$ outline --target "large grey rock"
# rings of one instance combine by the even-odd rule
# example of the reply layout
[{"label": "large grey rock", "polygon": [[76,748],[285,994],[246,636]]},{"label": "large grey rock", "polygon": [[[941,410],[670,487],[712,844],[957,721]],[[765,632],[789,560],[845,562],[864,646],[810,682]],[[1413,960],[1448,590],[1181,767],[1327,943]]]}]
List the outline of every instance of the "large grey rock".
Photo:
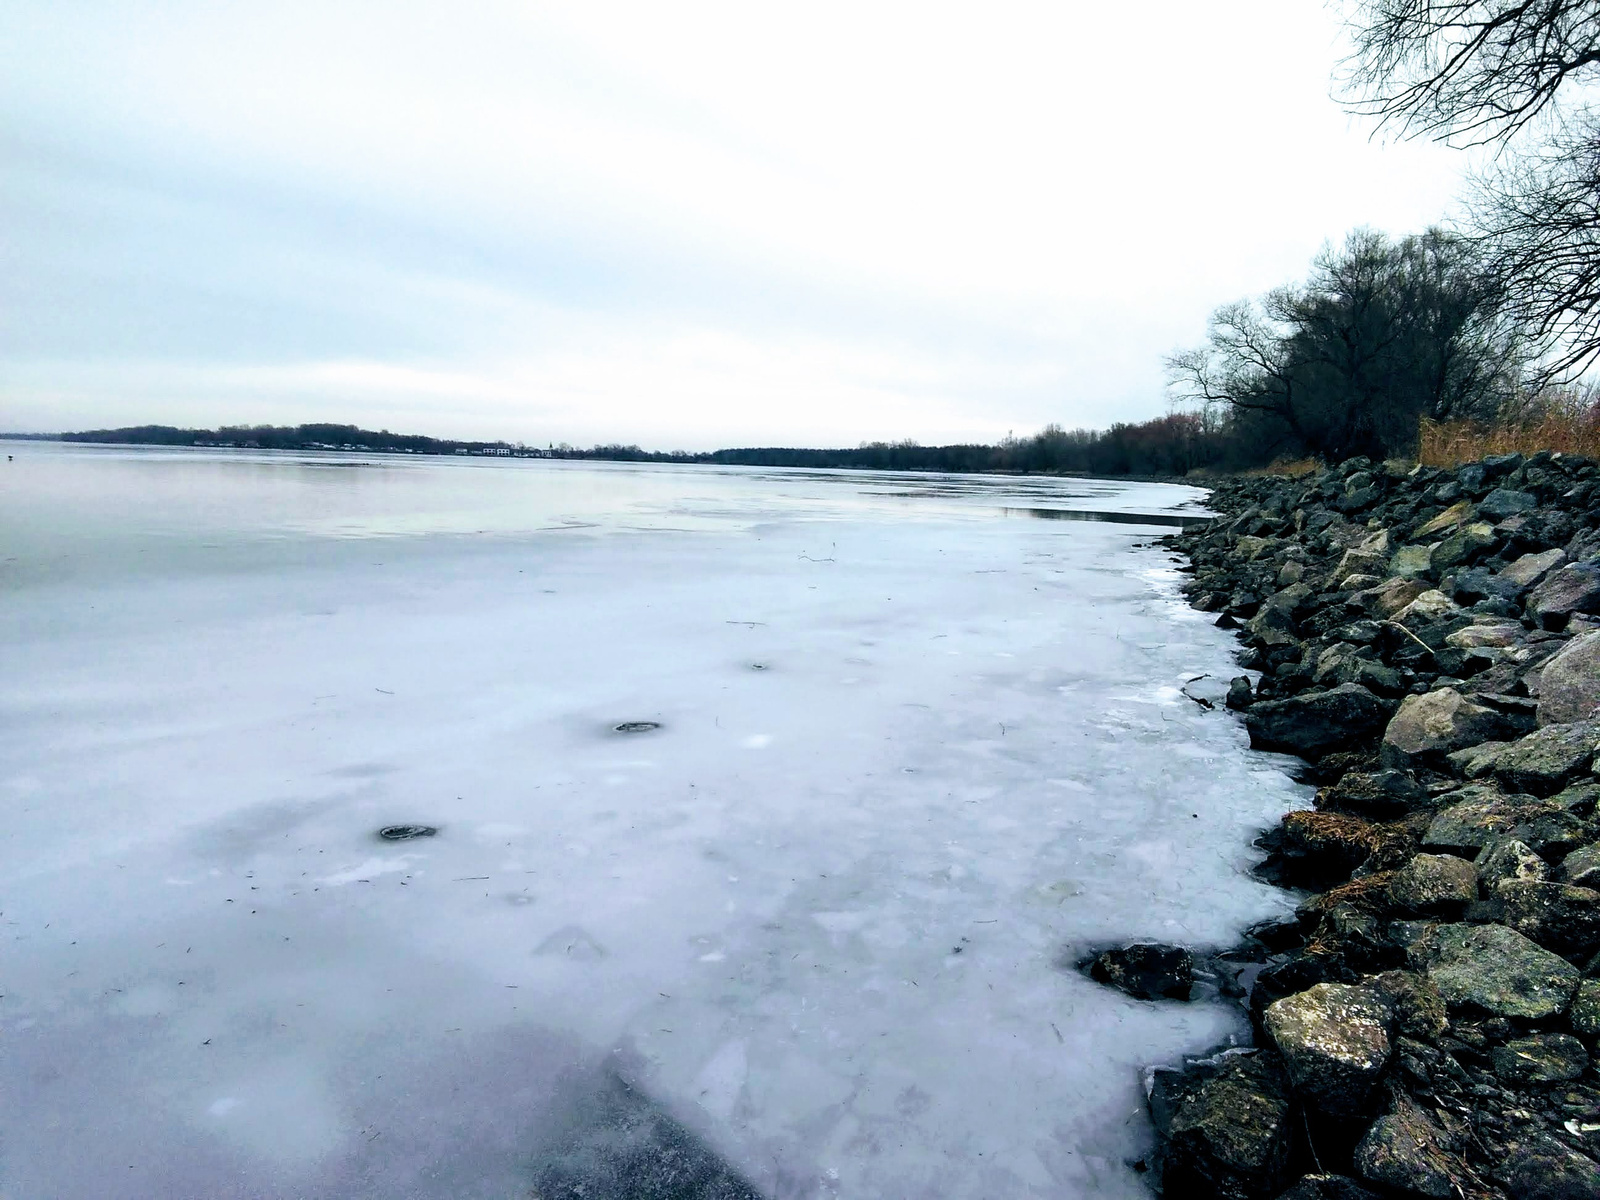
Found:
[{"label": "large grey rock", "polygon": [[1447,646],[1460,649],[1503,648],[1515,645],[1523,638],[1524,631],[1519,622],[1495,622],[1468,626],[1448,634],[1444,640]]},{"label": "large grey rock", "polygon": [[1415,543],[1439,538],[1453,532],[1472,521],[1475,515],[1475,510],[1470,502],[1462,500],[1454,504],[1413,531],[1410,539]]},{"label": "large grey rock", "polygon": [[1450,534],[1435,546],[1430,557],[1430,565],[1436,574],[1461,565],[1485,554],[1494,547],[1498,539],[1492,526],[1484,522],[1473,522]]},{"label": "large grey rock", "polygon": [[1408,958],[1432,980],[1449,1007],[1522,1020],[1540,1020],[1560,1014],[1569,1006],[1581,977],[1577,967],[1504,925],[1448,924],[1429,930],[1408,948]]},{"label": "large grey rock", "polygon": [[1429,849],[1474,856],[1485,847],[1507,835],[1518,824],[1523,808],[1517,801],[1492,788],[1479,784],[1466,787],[1443,797],[1444,805],[1433,817],[1422,838],[1422,844]]},{"label": "large grey rock", "polygon": [[1478,514],[1493,521],[1501,521],[1517,514],[1531,510],[1537,506],[1537,499],[1530,493],[1503,488],[1492,491],[1478,503]]},{"label": "large grey rock", "polygon": [[1439,1200],[1452,1200],[1467,1193],[1472,1174],[1449,1144],[1449,1137],[1404,1093],[1396,1093],[1390,1113],[1378,1118],[1355,1148],[1354,1164],[1359,1177],[1368,1182],[1403,1193]]},{"label": "large grey rock", "polygon": [[1348,598],[1347,603],[1383,619],[1392,618],[1394,614],[1403,609],[1429,588],[1424,580],[1405,578],[1390,578],[1377,586],[1353,593]]},{"label": "large grey rock", "polygon": [[1571,1035],[1560,1033],[1538,1033],[1515,1039],[1493,1049],[1491,1059],[1495,1073],[1502,1079],[1514,1083],[1546,1083],[1568,1081],[1581,1077],[1588,1065],[1588,1054],[1582,1043]]},{"label": "large grey rock", "polygon": [[1462,858],[1451,855],[1419,854],[1397,871],[1388,886],[1389,899],[1399,908],[1421,914],[1458,914],[1478,897],[1478,873],[1474,865]]},{"label": "large grey rock", "polygon": [[1586,563],[1570,564],[1552,572],[1531,591],[1525,603],[1527,613],[1547,628],[1561,628],[1573,613],[1592,613],[1600,611],[1600,568]]},{"label": "large grey rock", "polygon": [[1544,797],[1555,794],[1588,770],[1600,743],[1600,720],[1548,725],[1518,740],[1496,757],[1493,775],[1510,790]]},{"label": "large grey rock", "polygon": [[1293,1088],[1315,1110],[1340,1118],[1355,1115],[1366,1104],[1390,1056],[1387,1006],[1368,988],[1325,982],[1269,1005],[1263,1018],[1266,1031],[1283,1057]]},{"label": "large grey rock", "polygon": [[1377,736],[1387,722],[1392,706],[1358,684],[1344,684],[1326,691],[1302,693],[1282,700],[1258,701],[1248,710],[1244,718],[1253,746],[1316,758],[1333,751],[1351,748]]},{"label": "large grey rock", "polygon": [[1172,1196],[1200,1195],[1239,1200],[1264,1199],[1277,1195],[1286,1183],[1290,1158],[1291,1108],[1288,1082],[1276,1054],[1231,1055],[1212,1076],[1182,1091],[1168,1113],[1151,1113],[1168,1140],[1163,1167],[1164,1192]]},{"label": "large grey rock", "polygon": [[1436,589],[1431,589],[1422,592],[1406,606],[1394,614],[1394,620],[1417,627],[1441,621],[1460,613],[1460,607],[1443,592]]},{"label": "large grey rock", "polygon": [[1385,730],[1380,752],[1381,762],[1392,767],[1442,767],[1448,755],[1469,746],[1507,736],[1512,724],[1505,715],[1495,709],[1474,702],[1452,688],[1445,687],[1424,694],[1405,697]]},{"label": "large grey rock", "polygon": [[1337,590],[1352,576],[1360,575],[1371,576],[1381,579],[1385,575],[1388,561],[1384,555],[1356,548],[1345,551],[1327,581],[1328,590]]},{"label": "large grey rock", "polygon": [[1558,955],[1587,957],[1600,947],[1600,891],[1566,884],[1512,880],[1500,883],[1495,892],[1503,907],[1505,925]]},{"label": "large grey rock", "polygon": [[1502,580],[1522,591],[1537,585],[1549,572],[1564,564],[1566,555],[1558,548],[1524,555],[1506,566],[1498,575]]},{"label": "large grey rock", "polygon": [[1537,714],[1540,726],[1589,720],[1600,713],[1600,631],[1591,631],[1574,637],[1546,662],[1541,672]]},{"label": "large grey rock", "polygon": [[1415,544],[1402,547],[1391,557],[1389,564],[1389,574],[1393,577],[1409,580],[1429,577],[1431,573],[1431,557],[1435,542],[1426,544]]}]

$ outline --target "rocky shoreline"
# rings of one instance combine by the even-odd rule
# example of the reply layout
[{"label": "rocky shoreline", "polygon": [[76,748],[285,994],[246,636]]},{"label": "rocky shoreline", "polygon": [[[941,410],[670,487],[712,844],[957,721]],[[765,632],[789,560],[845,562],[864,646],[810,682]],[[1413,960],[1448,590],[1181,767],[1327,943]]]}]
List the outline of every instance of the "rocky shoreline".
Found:
[{"label": "rocky shoreline", "polygon": [[1256,747],[1299,755],[1317,799],[1262,837],[1261,877],[1304,894],[1293,920],[1254,927],[1237,947],[1200,957],[1180,947],[1118,947],[1083,962],[1092,977],[1146,999],[1187,998],[1197,979],[1238,1000],[1249,1013],[1255,1044],[1148,1074],[1149,1110],[1160,1141],[1153,1176],[1168,1197],[1317,1200],[1399,1197],[1595,1200],[1600,1193],[1600,779],[1600,465],[1544,453],[1496,457],[1450,470],[1355,460],[1310,476],[1241,478],[1217,487],[1210,502],[1219,519],[1164,540],[1188,559],[1190,602],[1239,634],[1241,675],[1227,693]]}]

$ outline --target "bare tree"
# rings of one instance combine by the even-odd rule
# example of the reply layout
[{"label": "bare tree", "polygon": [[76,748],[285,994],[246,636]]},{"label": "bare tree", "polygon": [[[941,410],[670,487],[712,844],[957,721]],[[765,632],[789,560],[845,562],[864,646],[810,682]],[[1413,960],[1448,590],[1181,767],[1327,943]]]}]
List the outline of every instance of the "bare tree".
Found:
[{"label": "bare tree", "polygon": [[1546,381],[1581,371],[1600,358],[1600,113],[1586,102],[1588,86],[1600,79],[1600,0],[1359,0],[1346,6],[1357,44],[1345,78],[1347,105],[1408,137],[1423,136],[1460,146],[1498,146],[1494,162],[1476,176],[1469,205],[1474,237],[1487,252],[1487,267],[1504,286],[1506,317],[1522,322],[1548,351],[1541,374]]},{"label": "bare tree", "polygon": [[1226,305],[1213,315],[1205,345],[1168,358],[1169,374],[1177,396],[1227,413],[1244,435],[1263,444],[1263,450],[1292,449],[1338,459],[1354,454],[1383,455],[1411,449],[1420,418],[1492,417],[1517,390],[1530,352],[1520,324],[1506,317],[1503,290],[1469,243],[1437,229],[1395,242],[1372,230],[1357,230],[1339,247],[1322,251],[1306,284],[1276,289],[1258,300]]}]

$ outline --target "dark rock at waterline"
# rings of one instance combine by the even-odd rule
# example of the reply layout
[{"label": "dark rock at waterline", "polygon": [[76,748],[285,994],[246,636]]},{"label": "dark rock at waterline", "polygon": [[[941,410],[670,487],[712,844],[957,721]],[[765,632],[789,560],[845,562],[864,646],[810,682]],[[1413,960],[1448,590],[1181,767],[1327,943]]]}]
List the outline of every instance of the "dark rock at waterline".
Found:
[{"label": "dark rock at waterline", "polygon": [[1230,682],[1226,698],[1226,705],[1229,709],[1240,711],[1249,708],[1255,699],[1254,693],[1250,679],[1246,675],[1233,678]]},{"label": "dark rock at waterline", "polygon": [[1233,1200],[1267,1200],[1278,1195],[1288,1182],[1292,1134],[1292,1106],[1288,1078],[1276,1054],[1263,1050],[1250,1053],[1226,1054],[1213,1070],[1180,1076],[1169,1072],[1151,1094],[1151,1111],[1158,1130],[1167,1139],[1160,1173],[1164,1194],[1171,1197],[1205,1196]]},{"label": "dark rock at waterline", "polygon": [[1326,982],[1271,1004],[1264,1013],[1265,1030],[1283,1058],[1294,1092],[1333,1118],[1352,1118],[1361,1112],[1373,1092],[1389,1060],[1391,1049],[1387,1029],[1390,1019],[1389,1007],[1371,990],[1361,987]]},{"label": "dark rock at waterline", "polygon": [[1384,730],[1394,706],[1359,684],[1347,683],[1324,691],[1303,693],[1280,700],[1256,701],[1244,715],[1252,746],[1262,749],[1282,751],[1311,759],[1373,741]]},{"label": "dark rock at waterline", "polygon": [[1166,945],[1137,943],[1104,951],[1091,959],[1088,968],[1090,977],[1139,999],[1154,1000],[1163,998],[1185,1000],[1190,998],[1194,980],[1193,956],[1186,948]]}]

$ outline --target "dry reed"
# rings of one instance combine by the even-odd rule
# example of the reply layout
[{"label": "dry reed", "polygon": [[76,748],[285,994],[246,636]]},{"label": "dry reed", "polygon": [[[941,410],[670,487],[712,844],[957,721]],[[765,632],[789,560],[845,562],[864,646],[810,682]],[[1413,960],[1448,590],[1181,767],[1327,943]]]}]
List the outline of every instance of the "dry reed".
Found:
[{"label": "dry reed", "polygon": [[1600,458],[1600,394],[1591,388],[1550,391],[1530,399],[1523,414],[1493,424],[1469,421],[1438,422],[1422,419],[1419,429],[1419,461],[1428,467],[1452,467],[1491,455],[1515,452],[1529,454],[1542,450]]}]

